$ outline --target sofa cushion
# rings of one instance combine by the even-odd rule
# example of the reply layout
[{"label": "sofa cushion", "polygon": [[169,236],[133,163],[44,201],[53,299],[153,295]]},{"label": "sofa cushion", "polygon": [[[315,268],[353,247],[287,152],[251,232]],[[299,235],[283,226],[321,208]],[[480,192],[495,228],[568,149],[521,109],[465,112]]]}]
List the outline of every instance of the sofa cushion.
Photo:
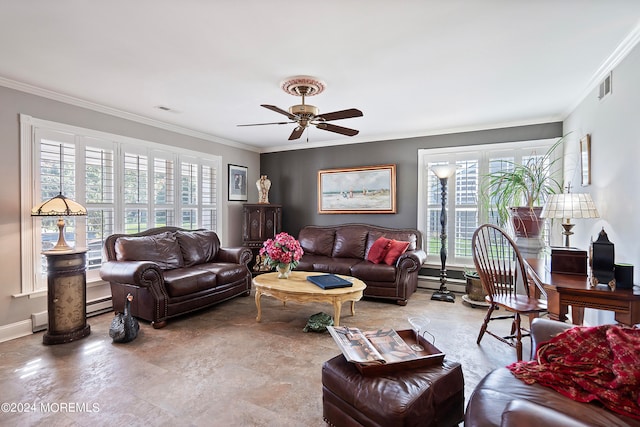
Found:
[{"label": "sofa cushion", "polygon": [[373,264],[370,262],[362,261],[356,264],[351,267],[351,275],[363,281],[388,282],[393,284],[396,278],[396,270],[395,266],[391,266],[383,263],[379,264]]},{"label": "sofa cushion", "polygon": [[160,234],[138,237],[119,237],[115,243],[116,260],[121,261],[151,261],[157,263],[162,270],[179,268],[184,266],[183,256],[179,245],[174,233],[169,232],[165,232]]},{"label": "sofa cushion", "polygon": [[366,247],[367,253],[375,242],[379,237],[384,237],[389,239],[402,241],[406,241],[411,242],[407,250],[412,251],[417,249],[417,236],[414,232],[406,231],[397,231],[383,232],[376,230],[371,230],[368,235]]},{"label": "sofa cushion", "polygon": [[392,240],[391,245],[384,258],[384,263],[388,265],[394,265],[400,256],[406,251],[410,244],[410,242],[400,241],[396,240]]},{"label": "sofa cushion", "polygon": [[320,263],[324,261],[326,263],[327,258],[326,256],[311,254],[305,252],[298,264],[295,268],[295,270],[302,271],[314,271],[314,266],[316,263]]},{"label": "sofa cushion", "polygon": [[193,267],[193,269],[198,270],[205,271],[216,276],[218,284],[228,284],[246,279],[247,269],[244,264],[227,263],[219,262],[214,263],[198,264]]},{"label": "sofa cushion", "polygon": [[367,239],[368,231],[365,227],[352,226],[341,228],[336,230],[332,256],[335,258],[355,258],[364,259],[365,255],[365,246]]},{"label": "sofa cushion", "polygon": [[335,231],[331,229],[321,229],[308,227],[302,229],[299,234],[298,239],[302,248],[305,253],[312,254],[322,255],[331,257],[334,243]]},{"label": "sofa cushion", "polygon": [[516,399],[509,402],[502,415],[501,426],[536,427],[543,425],[547,425],[557,427],[588,427],[590,425],[574,419],[566,414],[550,408],[523,400]]},{"label": "sofa cushion", "polygon": [[179,268],[166,271],[164,274],[165,286],[170,297],[179,297],[191,294],[208,289],[214,288],[217,284],[216,275],[206,271],[197,270],[193,268]]},{"label": "sofa cushion", "polygon": [[197,264],[201,264],[210,262],[215,259],[220,246],[219,238],[216,233],[210,230],[199,230],[197,231],[177,231],[175,234],[180,247],[184,262],[184,267],[190,267]]},{"label": "sofa cushion", "polygon": [[[317,256],[312,256],[313,263],[311,268],[306,269],[306,271],[312,271],[336,274],[351,275],[351,267],[363,261],[361,259],[347,258],[336,258]],[[301,267],[303,266],[301,262],[296,268],[296,270],[304,271]],[[301,260],[304,261],[308,256],[306,253]]]},{"label": "sofa cushion", "polygon": [[391,246],[392,240],[384,237],[379,237],[374,243],[369,250],[366,259],[371,262],[375,264],[380,264],[384,259]]}]

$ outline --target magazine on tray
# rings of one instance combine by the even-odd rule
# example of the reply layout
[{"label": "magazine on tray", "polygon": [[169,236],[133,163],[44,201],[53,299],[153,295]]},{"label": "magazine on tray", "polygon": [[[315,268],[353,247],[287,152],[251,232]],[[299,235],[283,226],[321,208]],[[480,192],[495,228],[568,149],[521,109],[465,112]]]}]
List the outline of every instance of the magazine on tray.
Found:
[{"label": "magazine on tray", "polygon": [[390,363],[416,359],[418,356],[393,328],[381,328],[376,330],[366,331],[361,331],[357,328],[341,326],[329,326],[327,328],[347,360],[351,362],[359,363],[365,365],[374,365]]}]

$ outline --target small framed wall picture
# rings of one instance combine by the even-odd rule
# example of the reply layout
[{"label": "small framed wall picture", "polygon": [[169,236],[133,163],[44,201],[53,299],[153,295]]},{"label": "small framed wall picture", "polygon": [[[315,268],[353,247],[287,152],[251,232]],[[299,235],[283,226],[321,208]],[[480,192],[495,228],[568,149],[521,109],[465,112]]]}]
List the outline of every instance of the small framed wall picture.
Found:
[{"label": "small framed wall picture", "polygon": [[248,201],[248,185],[247,181],[248,177],[248,167],[243,166],[228,164],[228,201]]},{"label": "small framed wall picture", "polygon": [[591,146],[590,134],[586,134],[585,136],[580,139],[580,154],[581,176],[581,182],[582,186],[587,186],[591,184]]}]

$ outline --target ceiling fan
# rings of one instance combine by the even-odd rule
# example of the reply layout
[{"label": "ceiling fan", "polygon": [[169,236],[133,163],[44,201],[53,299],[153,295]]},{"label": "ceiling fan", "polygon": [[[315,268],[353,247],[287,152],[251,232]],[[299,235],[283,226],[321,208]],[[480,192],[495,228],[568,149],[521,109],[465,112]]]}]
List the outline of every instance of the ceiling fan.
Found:
[{"label": "ceiling fan", "polygon": [[273,105],[261,104],[261,106],[278,113],[286,116],[291,121],[250,124],[243,124],[237,126],[257,126],[279,124],[277,125],[294,123],[298,125],[292,132],[288,139],[293,140],[300,138],[309,125],[315,126],[316,128],[349,136],[354,136],[358,134],[357,130],[336,125],[326,122],[337,120],[364,116],[360,110],[354,108],[327,113],[323,114],[319,114],[319,109],[315,106],[309,104],[305,104],[305,97],[316,95],[322,92],[326,86],[325,83],[313,77],[307,76],[296,76],[287,79],[281,83],[281,88],[286,92],[293,95],[302,97],[302,104],[291,106],[287,111]]}]

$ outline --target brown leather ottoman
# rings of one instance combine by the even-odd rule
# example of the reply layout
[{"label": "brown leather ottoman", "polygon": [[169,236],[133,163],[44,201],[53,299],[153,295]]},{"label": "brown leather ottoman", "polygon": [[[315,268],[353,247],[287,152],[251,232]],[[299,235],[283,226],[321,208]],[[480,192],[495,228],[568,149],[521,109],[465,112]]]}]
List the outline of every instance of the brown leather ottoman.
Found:
[{"label": "brown leather ottoman", "polygon": [[464,379],[460,363],[446,361],[441,365],[399,371],[377,376],[362,375],[357,368],[340,354],[324,363],[322,369],[323,397],[323,418],[329,424],[336,427],[357,426],[378,426],[382,427],[403,426],[453,426],[462,421],[464,413]]}]

